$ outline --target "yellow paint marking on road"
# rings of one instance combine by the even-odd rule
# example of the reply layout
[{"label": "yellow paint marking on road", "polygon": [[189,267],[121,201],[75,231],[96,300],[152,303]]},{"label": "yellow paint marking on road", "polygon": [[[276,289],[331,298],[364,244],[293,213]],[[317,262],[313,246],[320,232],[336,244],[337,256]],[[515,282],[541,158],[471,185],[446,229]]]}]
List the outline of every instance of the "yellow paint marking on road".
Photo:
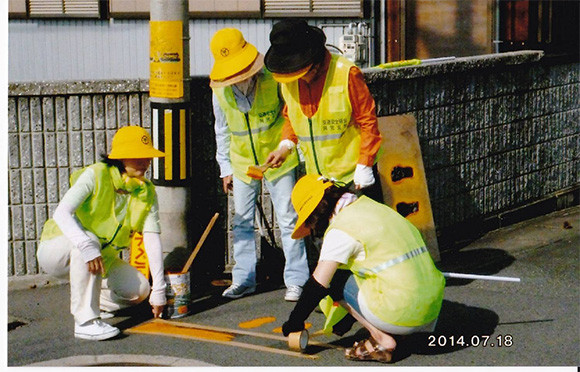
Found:
[{"label": "yellow paint marking on road", "polygon": [[[170,321],[157,318],[153,321],[161,323],[178,324],[179,326],[199,329],[203,329],[221,332],[231,333],[235,334],[252,336],[256,337],[269,339],[287,342],[288,338],[284,336],[272,335],[270,334],[257,332],[240,330],[214,326],[198,324],[196,323],[186,323]],[[330,348],[343,348],[339,346],[316,341],[309,341],[309,344],[312,345]],[[323,334],[322,332],[318,331],[313,333],[313,336],[319,336]],[[312,323],[305,323],[305,328],[308,329],[312,327]]]},{"label": "yellow paint marking on road", "polygon": [[164,333],[171,333],[172,336],[189,336],[211,340],[226,341],[231,341],[235,338],[235,334],[202,329],[181,327],[178,325],[155,322],[149,322],[130,329],[139,333],[161,334]]},{"label": "yellow paint marking on road", "polygon": [[[281,334],[282,333],[282,329],[281,327],[277,327],[272,330],[273,333],[277,333]],[[309,330],[312,326],[312,324],[307,322],[305,324],[305,329]]]},{"label": "yellow paint marking on road", "polygon": [[274,322],[277,319],[274,317],[263,317],[259,318],[244,322],[238,324],[239,327],[244,329],[255,328],[262,326],[262,325]]},{"label": "yellow paint marking on road", "polygon": [[304,354],[298,352],[270,347],[235,341],[235,334],[246,334],[241,331],[226,332],[222,331],[217,327],[205,326],[179,322],[169,321],[157,318],[127,330],[126,333],[147,334],[194,340],[226,345],[266,352],[308,359],[317,359],[319,356]]}]

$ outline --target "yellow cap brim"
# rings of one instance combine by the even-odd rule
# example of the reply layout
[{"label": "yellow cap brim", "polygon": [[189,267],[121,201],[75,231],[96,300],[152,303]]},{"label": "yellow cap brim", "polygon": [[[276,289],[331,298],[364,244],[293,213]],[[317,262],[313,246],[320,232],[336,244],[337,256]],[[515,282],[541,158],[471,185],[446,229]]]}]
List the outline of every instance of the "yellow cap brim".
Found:
[{"label": "yellow cap brim", "polygon": [[307,229],[303,224],[301,225],[296,227],[293,232],[291,236],[291,238],[296,240],[304,238],[310,235],[311,231],[308,227]]},{"label": "yellow cap brim", "polygon": [[229,57],[228,59],[220,60],[215,62],[209,76],[211,80],[223,80],[239,73],[252,64],[255,60],[258,54],[258,50],[254,45],[247,43],[245,47],[237,55]]},{"label": "yellow cap brim", "polygon": [[273,78],[278,82],[281,83],[289,83],[297,80],[301,78],[307,74],[312,66],[313,65],[308,65],[307,67],[291,73],[272,73]]},{"label": "yellow cap brim", "polygon": [[[310,229],[303,225],[318,205],[323,198],[326,189],[332,186],[332,182],[326,182],[317,190],[312,190],[312,194],[305,200],[296,212],[298,216],[296,224],[293,232],[291,236],[294,239],[300,239],[309,235],[310,235]],[[296,191],[296,185],[295,188]]]},{"label": "yellow cap brim", "polygon": [[233,76],[227,78],[223,80],[210,80],[210,88],[217,88],[229,86],[238,83],[247,79],[253,76],[263,69],[264,63],[264,57],[262,54],[258,54],[254,61],[248,67],[237,74]]},{"label": "yellow cap brim", "polygon": [[147,148],[141,147],[129,147],[124,149],[114,150],[108,155],[108,158],[113,159],[133,159],[154,158],[158,158],[165,157],[164,153],[152,147]]}]

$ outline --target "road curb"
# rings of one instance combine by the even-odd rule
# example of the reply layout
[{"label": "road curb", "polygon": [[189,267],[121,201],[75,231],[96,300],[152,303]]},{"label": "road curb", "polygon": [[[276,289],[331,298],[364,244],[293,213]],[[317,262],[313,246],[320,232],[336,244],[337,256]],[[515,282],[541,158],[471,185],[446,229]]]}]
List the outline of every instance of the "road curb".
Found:
[{"label": "road curb", "polygon": [[489,232],[477,240],[468,245],[463,251],[485,248],[495,248],[504,250],[509,253],[521,253],[550,245],[563,240],[568,240],[579,234],[580,228],[580,205],[563,210],[556,211],[546,215],[521,222],[495,230]]},{"label": "road curb", "polygon": [[168,367],[191,366],[217,366],[208,363],[193,359],[188,359],[173,357],[154,355],[124,354],[107,354],[105,355],[80,355],[58,359],[50,360],[26,365],[26,367],[43,366],[93,367],[118,366],[149,367]]},{"label": "road curb", "polygon": [[8,278],[7,283],[8,291],[25,290],[61,285],[70,283],[68,279],[62,279],[56,278],[47,274],[35,274],[37,275],[14,276]]}]

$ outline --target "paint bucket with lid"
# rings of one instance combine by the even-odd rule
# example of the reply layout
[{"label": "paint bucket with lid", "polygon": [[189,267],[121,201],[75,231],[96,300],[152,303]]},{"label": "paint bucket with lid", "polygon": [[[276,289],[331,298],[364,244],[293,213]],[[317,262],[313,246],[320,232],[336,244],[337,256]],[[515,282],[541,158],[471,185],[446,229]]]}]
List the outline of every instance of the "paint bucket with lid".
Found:
[{"label": "paint bucket with lid", "polygon": [[164,318],[178,318],[183,317],[189,314],[189,307],[191,299],[190,288],[190,272],[184,273],[165,273],[167,305],[165,307],[165,311]]}]

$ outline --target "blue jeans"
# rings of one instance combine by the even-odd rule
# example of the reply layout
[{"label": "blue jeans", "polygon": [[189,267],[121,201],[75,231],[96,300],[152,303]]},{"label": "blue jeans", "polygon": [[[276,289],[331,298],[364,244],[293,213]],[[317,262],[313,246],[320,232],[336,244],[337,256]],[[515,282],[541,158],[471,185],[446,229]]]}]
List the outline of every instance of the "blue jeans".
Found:
[{"label": "blue jeans", "polygon": [[[261,181],[253,180],[248,184],[233,176],[233,190],[235,214],[233,221],[233,243],[235,264],[232,273],[232,280],[234,284],[246,286],[256,286],[256,269],[257,257],[254,228],[256,201],[260,191]],[[297,215],[291,203],[291,193],[296,181],[295,171],[291,171],[271,182],[265,179],[264,182],[270,193],[279,227],[281,232],[282,246],[285,256],[284,281],[286,286],[293,285],[303,286],[310,276],[305,248],[303,240],[293,240],[291,236],[297,219]]]},{"label": "blue jeans", "polygon": [[358,299],[359,288],[354,278],[354,275],[351,275],[344,285],[343,291],[344,301],[352,307],[357,313],[361,314],[361,311]]},{"label": "blue jeans", "polygon": [[406,335],[419,332],[433,332],[437,322],[437,319],[423,325],[407,327],[408,326],[399,326],[390,324],[383,321],[373,314],[366,303],[364,296],[359,296],[359,288],[353,274],[351,275],[346,282],[343,289],[344,301],[354,309],[359,314],[365,318],[370,323],[377,328],[390,334],[399,335]]}]

